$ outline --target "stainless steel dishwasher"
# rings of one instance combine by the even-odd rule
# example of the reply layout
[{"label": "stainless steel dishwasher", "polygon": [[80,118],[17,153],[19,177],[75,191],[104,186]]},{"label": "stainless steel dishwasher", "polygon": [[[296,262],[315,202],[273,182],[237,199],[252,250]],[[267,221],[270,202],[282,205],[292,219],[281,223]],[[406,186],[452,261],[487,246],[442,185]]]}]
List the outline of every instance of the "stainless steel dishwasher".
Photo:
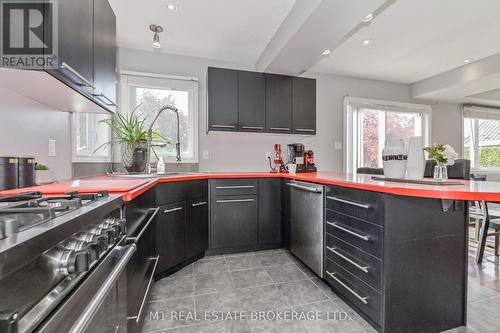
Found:
[{"label": "stainless steel dishwasher", "polygon": [[323,278],[323,241],[324,237],[323,230],[323,207],[324,203],[323,196],[323,186],[309,183],[293,181],[286,184],[291,187],[290,196],[291,203],[290,208],[290,251],[314,272],[319,276]]}]

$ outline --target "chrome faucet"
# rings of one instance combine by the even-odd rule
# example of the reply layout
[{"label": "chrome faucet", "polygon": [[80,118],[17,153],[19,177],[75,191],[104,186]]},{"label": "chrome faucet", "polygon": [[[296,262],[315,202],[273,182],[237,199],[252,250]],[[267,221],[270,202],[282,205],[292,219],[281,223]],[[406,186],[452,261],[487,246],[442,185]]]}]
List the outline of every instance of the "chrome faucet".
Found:
[{"label": "chrome faucet", "polygon": [[172,111],[176,114],[177,128],[176,126],[177,132],[177,142],[175,146],[176,148],[176,161],[179,162],[181,161],[180,142],[180,118],[178,108],[172,105],[165,105],[160,108],[150,125],[148,129],[147,138],[147,172],[151,174],[151,155],[152,147],[157,146],[165,146],[163,145],[153,145],[152,142],[153,131],[153,127],[159,117],[163,111],[168,110]]}]

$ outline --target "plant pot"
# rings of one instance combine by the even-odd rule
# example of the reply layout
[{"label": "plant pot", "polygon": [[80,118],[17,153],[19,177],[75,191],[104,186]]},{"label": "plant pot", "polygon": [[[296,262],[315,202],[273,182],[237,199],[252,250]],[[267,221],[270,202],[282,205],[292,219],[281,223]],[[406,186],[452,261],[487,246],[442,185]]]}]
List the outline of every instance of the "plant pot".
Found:
[{"label": "plant pot", "polygon": [[144,173],[146,169],[147,159],[147,143],[143,142],[138,142],[140,143],[126,145],[122,145],[122,163],[124,168],[130,173]]},{"label": "plant pot", "polygon": [[55,181],[54,172],[51,170],[37,170],[35,171],[36,177],[36,184],[39,185],[51,183]]},{"label": "plant pot", "polygon": [[407,179],[422,179],[424,175],[425,169],[425,159],[423,147],[423,138],[420,136],[416,137],[411,137],[409,143],[408,151],[407,170]]},{"label": "plant pot", "polygon": [[433,176],[434,180],[441,181],[449,180],[448,179],[447,166],[443,164],[437,163],[439,164],[435,166],[434,170],[434,174]]},{"label": "plant pot", "polygon": [[402,140],[387,140],[384,148],[382,151],[382,158],[383,162],[384,176],[388,178],[404,178],[405,176],[407,164],[408,154],[405,148],[404,141]]}]

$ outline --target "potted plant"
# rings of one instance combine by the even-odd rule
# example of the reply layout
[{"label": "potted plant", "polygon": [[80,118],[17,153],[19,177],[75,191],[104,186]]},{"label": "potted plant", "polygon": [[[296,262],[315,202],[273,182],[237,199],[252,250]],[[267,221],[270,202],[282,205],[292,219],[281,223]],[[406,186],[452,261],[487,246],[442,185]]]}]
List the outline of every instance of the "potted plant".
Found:
[{"label": "potted plant", "polygon": [[[129,114],[123,114],[119,112],[115,113],[111,118],[100,121],[105,123],[111,128],[112,134],[112,139],[97,148],[96,150],[115,144],[120,144],[122,164],[128,173],[140,173],[145,171],[147,159],[147,141],[148,131],[147,118],[137,112],[137,109],[143,104],[139,104]],[[170,140],[158,132],[153,130],[152,136],[154,142],[162,144],[170,144]]]},{"label": "potted plant", "polygon": [[456,159],[458,158],[458,153],[450,145],[446,144],[439,144],[435,143],[435,144],[429,147],[423,148],[428,154],[428,158],[436,161],[437,165],[435,166],[434,173],[434,179],[439,180],[448,180],[447,167],[454,164]]},{"label": "potted plant", "polygon": [[50,170],[48,166],[45,165],[40,163],[36,163],[35,168],[36,179],[36,183],[37,185],[50,183],[54,182],[54,176],[52,170]]}]

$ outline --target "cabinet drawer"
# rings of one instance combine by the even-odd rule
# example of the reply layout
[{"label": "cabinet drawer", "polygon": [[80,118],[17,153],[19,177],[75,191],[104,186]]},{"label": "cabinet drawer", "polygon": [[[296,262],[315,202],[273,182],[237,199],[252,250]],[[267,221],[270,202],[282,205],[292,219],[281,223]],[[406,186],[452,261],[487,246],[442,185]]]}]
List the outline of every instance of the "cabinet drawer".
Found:
[{"label": "cabinet drawer", "polygon": [[189,181],[166,183],[161,183],[157,184],[155,188],[156,192],[156,197],[157,205],[161,205],[169,203],[185,201],[203,198],[208,196],[208,189],[207,180],[192,180],[194,181]]},{"label": "cabinet drawer", "polygon": [[242,195],[257,194],[258,190],[258,179],[215,179],[210,181],[210,187],[211,195],[225,195],[223,196],[232,195]]},{"label": "cabinet drawer", "polygon": [[381,324],[381,310],[382,298],[381,294],[376,291],[332,261],[328,259],[325,259],[325,273],[324,275],[327,282],[333,287],[335,291],[341,294],[350,302],[363,312],[379,325]]},{"label": "cabinet drawer", "polygon": [[378,291],[381,292],[381,274],[382,262],[378,259],[350,245],[327,233],[325,243],[325,256],[339,265],[346,270]]},{"label": "cabinet drawer", "polygon": [[362,220],[327,209],[326,212],[326,231],[332,235],[353,246],[379,258],[382,258],[382,245],[383,229],[378,225],[366,222]]},{"label": "cabinet drawer", "polygon": [[326,194],[326,208],[333,210],[378,224],[383,224],[384,214],[384,204],[382,194],[374,192],[338,187],[327,187]]}]

